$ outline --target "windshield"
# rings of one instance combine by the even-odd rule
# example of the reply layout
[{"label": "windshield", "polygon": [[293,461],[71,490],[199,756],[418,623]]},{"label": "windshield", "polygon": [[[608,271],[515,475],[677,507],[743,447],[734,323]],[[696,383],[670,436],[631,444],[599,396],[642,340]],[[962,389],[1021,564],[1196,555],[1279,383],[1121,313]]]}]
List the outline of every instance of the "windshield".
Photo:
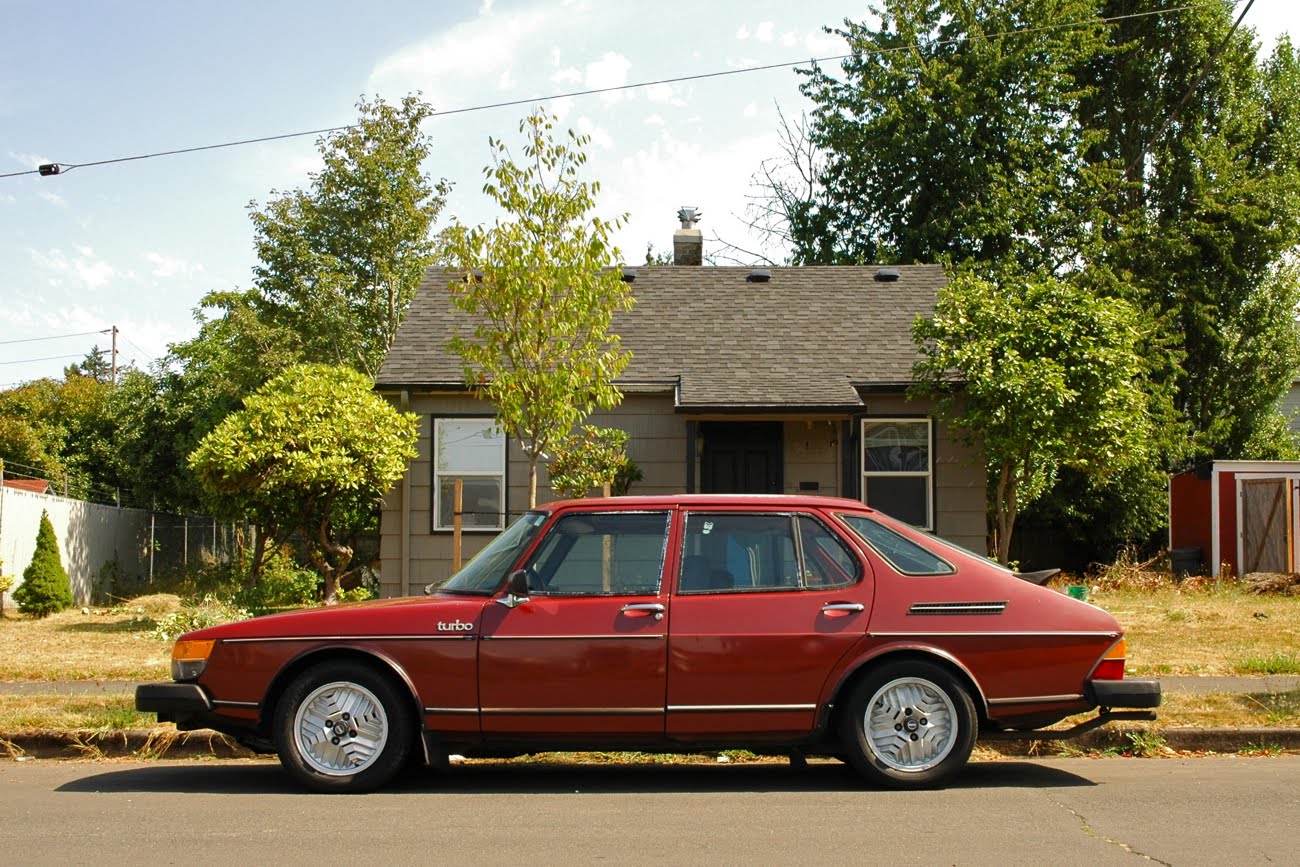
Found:
[{"label": "windshield", "polygon": [[525,514],[492,541],[465,566],[440,587],[440,591],[486,594],[494,592],[510,567],[516,562],[532,541],[547,518],[546,512],[530,512]]}]

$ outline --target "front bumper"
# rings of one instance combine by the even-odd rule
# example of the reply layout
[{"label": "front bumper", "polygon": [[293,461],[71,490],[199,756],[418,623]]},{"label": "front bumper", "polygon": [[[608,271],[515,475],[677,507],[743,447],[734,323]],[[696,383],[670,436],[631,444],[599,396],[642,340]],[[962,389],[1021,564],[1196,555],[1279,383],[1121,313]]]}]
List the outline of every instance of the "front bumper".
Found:
[{"label": "front bumper", "polygon": [[1096,705],[1102,708],[1155,708],[1160,706],[1162,698],[1160,682],[1153,679],[1125,679],[1121,680],[1109,680],[1089,681],[1087,685],[1087,697]]},{"label": "front bumper", "polygon": [[204,718],[212,714],[212,700],[199,684],[141,684],[135,688],[135,710],[158,715],[160,723],[181,723],[187,719]]}]

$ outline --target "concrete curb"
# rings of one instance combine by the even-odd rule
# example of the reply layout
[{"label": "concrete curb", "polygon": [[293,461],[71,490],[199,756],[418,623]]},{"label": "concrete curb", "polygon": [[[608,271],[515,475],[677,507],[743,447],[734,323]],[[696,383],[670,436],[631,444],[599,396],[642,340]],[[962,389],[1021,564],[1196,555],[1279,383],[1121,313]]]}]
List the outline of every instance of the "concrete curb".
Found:
[{"label": "concrete curb", "polygon": [[[87,730],[0,733],[0,758],[83,759],[116,758],[158,759],[229,758],[250,758],[258,755],[223,735],[209,730],[182,732],[162,728],[150,730],[139,729],[108,732]],[[979,746],[1003,755],[1016,757],[1053,755],[1064,745],[1082,751],[1132,750],[1136,737],[1146,750],[1159,751],[1162,746],[1175,752],[1236,753],[1251,750],[1300,751],[1300,727],[1196,728],[1192,727],[1142,728],[1114,727],[1098,729],[1067,741],[1010,741],[994,739],[981,740]]]}]

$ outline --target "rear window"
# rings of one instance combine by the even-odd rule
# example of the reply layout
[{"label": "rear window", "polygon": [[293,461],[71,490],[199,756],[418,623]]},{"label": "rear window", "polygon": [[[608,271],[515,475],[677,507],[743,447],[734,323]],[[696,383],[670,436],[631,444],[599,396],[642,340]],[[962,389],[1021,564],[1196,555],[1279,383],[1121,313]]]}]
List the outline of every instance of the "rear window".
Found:
[{"label": "rear window", "polygon": [[868,517],[861,515],[839,514],[838,517],[878,554],[883,558],[897,571],[903,574],[920,576],[953,574],[956,570],[950,563],[894,530]]}]

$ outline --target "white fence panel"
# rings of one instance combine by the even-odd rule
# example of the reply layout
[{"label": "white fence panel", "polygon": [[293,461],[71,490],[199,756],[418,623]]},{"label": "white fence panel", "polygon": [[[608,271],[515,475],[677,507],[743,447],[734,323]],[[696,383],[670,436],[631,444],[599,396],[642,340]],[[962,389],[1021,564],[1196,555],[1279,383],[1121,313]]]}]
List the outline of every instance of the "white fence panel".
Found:
[{"label": "white fence panel", "polygon": [[69,576],[74,597],[78,604],[87,604],[97,591],[106,592],[114,570],[118,579],[136,582],[147,577],[150,515],[146,510],[121,508],[8,488],[0,488],[0,553],[5,574],[15,577],[15,589],[22,580],[22,572],[32,560],[42,511],[48,513],[56,535],[63,564]]}]

